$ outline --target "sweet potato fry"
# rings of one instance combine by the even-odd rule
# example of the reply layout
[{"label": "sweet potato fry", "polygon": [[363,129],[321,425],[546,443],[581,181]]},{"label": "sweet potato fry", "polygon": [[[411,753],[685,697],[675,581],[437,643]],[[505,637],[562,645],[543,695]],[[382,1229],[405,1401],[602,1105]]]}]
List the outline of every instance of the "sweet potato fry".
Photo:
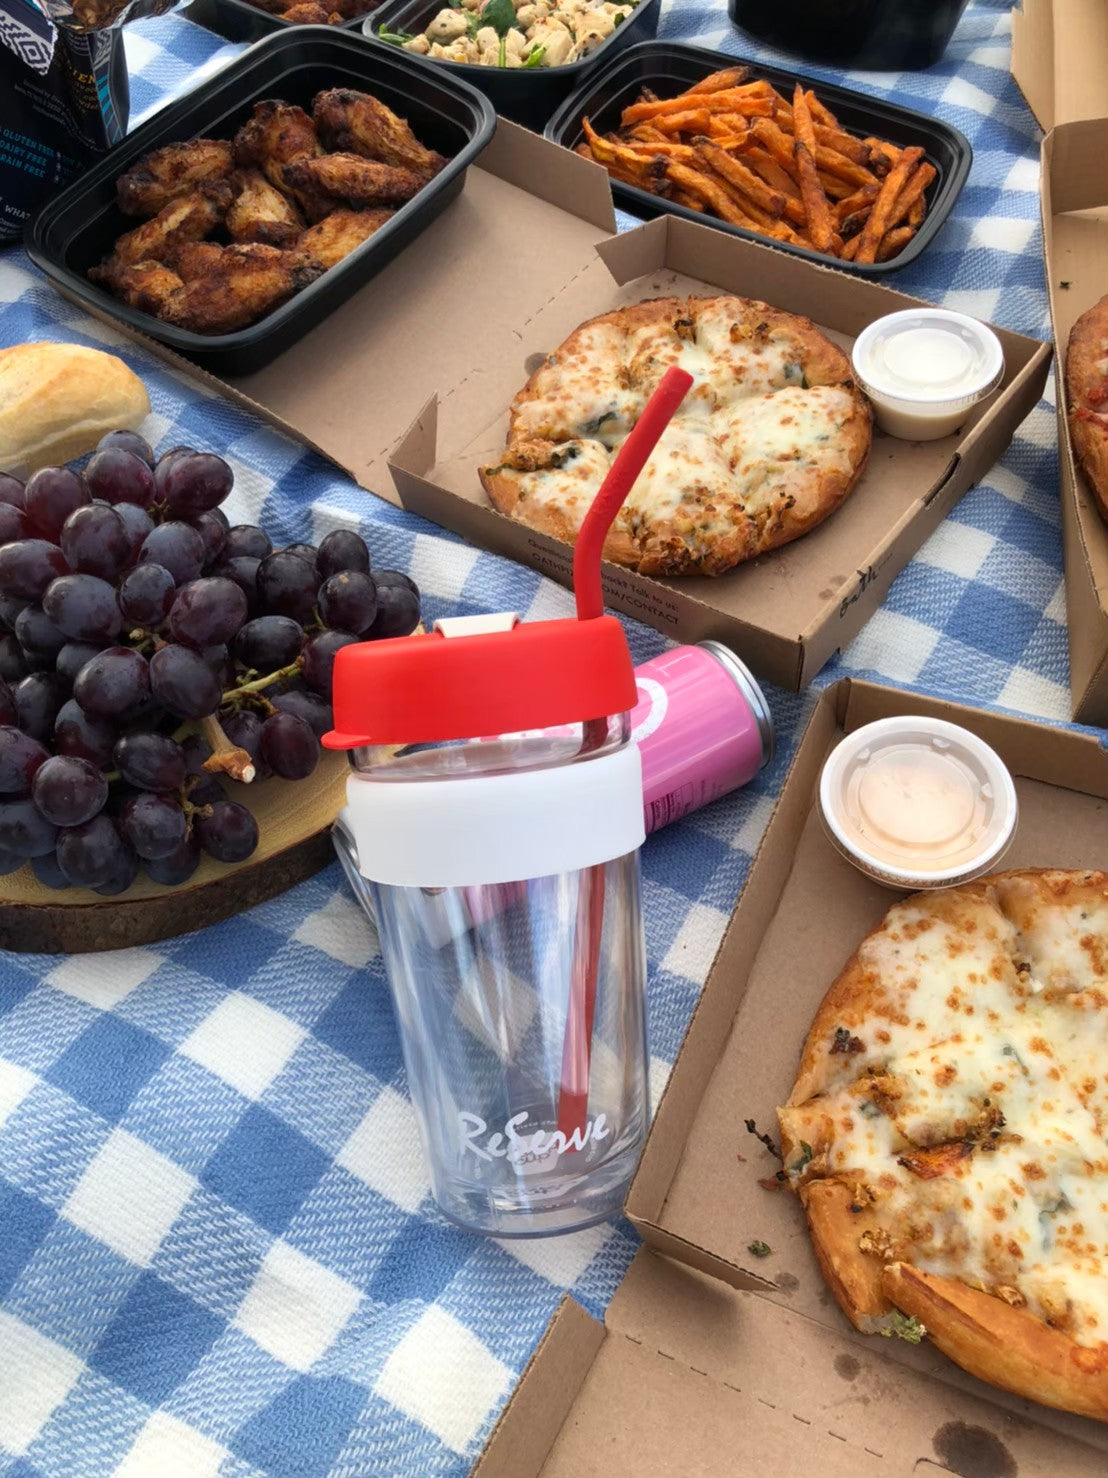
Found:
[{"label": "sweet potato fry", "polygon": [[814,153],[817,165],[821,170],[858,188],[867,184],[877,184],[877,179],[870,169],[859,165],[836,151],[817,144]]},{"label": "sweet potato fry", "polygon": [[708,132],[709,136],[720,140],[727,138],[743,135],[749,128],[749,121],[740,115],[732,114],[714,114],[710,116]]},{"label": "sweet potato fry", "polygon": [[701,213],[705,212],[705,205],[702,200],[681,189],[675,189],[671,197],[674,202]]},{"label": "sweet potato fry", "polygon": [[810,113],[814,123],[822,125],[828,128],[838,130],[840,126],[837,119],[825,105],[820,101],[810,89],[806,94]]},{"label": "sweet potato fry", "polygon": [[901,152],[898,147],[886,141],[871,136],[862,141],[872,149],[871,167],[877,175],[887,173],[888,169],[897,163]]},{"label": "sweet potato fry", "polygon": [[633,183],[649,190],[651,176],[654,171],[653,157],[640,157],[629,145],[615,142],[597,135],[588,118],[582,118],[582,128],[594,158],[608,167],[611,172],[612,165],[620,170],[625,183]]},{"label": "sweet potato fry", "polygon": [[736,66],[712,73],[686,90],[686,96],[725,91],[737,87],[746,81],[750,74],[750,68],[746,66]]},{"label": "sweet potato fry", "polygon": [[786,172],[795,177],[796,169],[792,139],[787,136],[774,121],[767,119],[756,119],[751,126],[751,133],[753,137]]},{"label": "sweet potato fry", "polygon": [[[918,203],[923,209],[923,197],[926,190],[936,177],[936,170],[928,162],[922,162],[912,173],[905,183],[896,200],[889,218],[888,225],[890,229],[909,219],[912,210]],[[910,224],[918,225],[918,221]]]},{"label": "sweet potato fry", "polygon": [[695,143],[697,151],[706,164],[739,190],[771,217],[778,218],[783,214],[786,201],[784,194],[771,188],[752,170],[707,138],[696,138]]},{"label": "sweet potato fry", "polygon": [[690,193],[700,199],[725,221],[757,230],[756,225],[748,215],[737,207],[728,193],[721,185],[698,170],[676,163],[669,163],[666,168],[667,176],[673,185]]},{"label": "sweet potato fry", "polygon": [[810,155],[815,159],[817,147],[812,119],[806,94],[802,86],[798,82],[795,86],[792,102],[794,130],[794,143],[805,147]]},{"label": "sweet potato fry", "polygon": [[818,168],[818,176],[825,193],[830,200],[837,201],[850,195],[856,187],[851,184],[824,170]]},{"label": "sweet potato fry", "polygon": [[915,227],[905,225],[888,231],[882,239],[877,250],[876,258],[877,262],[883,262],[897,256],[904,248],[915,234]]},{"label": "sweet potato fry", "polygon": [[874,263],[877,249],[886,231],[898,197],[910,175],[923,156],[923,149],[913,146],[903,150],[898,161],[890,170],[883,182],[868,219],[859,237],[859,244],[854,259],[857,263]]},{"label": "sweet potato fry", "polygon": [[817,144],[824,148],[833,150],[860,166],[869,167],[872,149],[861,140],[838,129],[832,128],[819,123],[813,123],[814,131]]},{"label": "sweet potato fry", "polygon": [[856,236],[861,232],[868,217],[870,207],[867,206],[846,216],[838,222],[838,231],[844,241]]},{"label": "sweet potato fry", "polygon": [[854,261],[856,254],[861,238],[860,232],[845,242],[839,254],[841,260]]},{"label": "sweet potato fry", "polygon": [[830,250],[834,233],[829,203],[818,174],[814,130],[808,103],[803,87],[797,83],[793,94],[794,150],[798,179],[806,213],[809,234],[817,249],[825,252]]},{"label": "sweet potato fry", "polygon": [[743,160],[771,187],[780,191],[788,198],[800,202],[800,193],[794,178],[762,147],[756,144],[751,146],[746,138],[741,141]]},{"label": "sweet potato fry", "polygon": [[925,200],[921,197],[915,200],[909,210],[907,218],[907,223],[918,229],[925,217],[926,207]]},{"label": "sweet potato fry", "polygon": [[622,147],[631,150],[641,159],[650,159],[658,157],[674,158],[684,163],[696,164],[696,149],[692,146],[667,140],[658,144],[652,141],[637,142],[629,142]]},{"label": "sweet potato fry", "polygon": [[827,252],[831,250],[834,236],[829,203],[820,180],[814,161],[806,145],[798,141],[795,147],[800,188],[807,218],[808,233],[817,250]]},{"label": "sweet potato fry", "polygon": [[879,187],[876,182],[862,186],[850,195],[837,202],[834,208],[833,215],[840,226],[849,216],[868,209],[877,195]]},{"label": "sweet potato fry", "polygon": [[683,94],[670,99],[650,101],[639,101],[625,109],[621,116],[621,126],[626,127],[642,122],[653,121],[662,116],[690,111],[695,105],[690,103],[686,96]]},{"label": "sweet potato fry", "polygon": [[711,115],[707,110],[697,110],[660,116],[656,120],[656,127],[667,136],[685,132],[695,134],[706,133]]},{"label": "sweet potato fry", "polygon": [[641,141],[668,142],[667,136],[649,124],[640,124],[630,130],[629,138],[634,141]]}]

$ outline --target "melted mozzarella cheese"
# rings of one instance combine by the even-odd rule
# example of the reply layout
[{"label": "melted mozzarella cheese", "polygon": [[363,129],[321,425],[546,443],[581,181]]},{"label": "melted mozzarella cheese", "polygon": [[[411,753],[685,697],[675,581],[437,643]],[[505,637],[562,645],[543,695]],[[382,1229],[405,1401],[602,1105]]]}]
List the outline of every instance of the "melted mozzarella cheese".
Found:
[{"label": "melted mozzarella cheese", "polygon": [[575,337],[574,352],[555,358],[537,372],[532,381],[533,397],[516,406],[510,430],[510,441],[538,439],[560,442],[578,438],[623,439],[637,421],[646,402],[641,392],[621,384],[612,367],[623,364],[627,338],[622,328],[612,321],[601,320],[583,326]]}]

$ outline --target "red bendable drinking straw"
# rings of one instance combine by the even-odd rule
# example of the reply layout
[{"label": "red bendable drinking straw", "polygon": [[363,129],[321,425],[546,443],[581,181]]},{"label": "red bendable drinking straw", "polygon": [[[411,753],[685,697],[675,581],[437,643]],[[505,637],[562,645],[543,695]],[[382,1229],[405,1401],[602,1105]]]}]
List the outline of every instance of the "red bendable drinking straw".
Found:
[{"label": "red bendable drinking straw", "polygon": [[[573,573],[577,618],[584,621],[603,615],[601,572],[602,550],[609,528],[665,429],[693,383],[693,376],[673,365],[666,372],[627,439],[621,447],[582,524],[575,546]],[[587,881],[579,893],[558,1109],[558,1128],[568,1141],[576,1134],[576,1146],[581,1147],[587,1119],[590,1056],[604,909],[604,863],[589,868]],[[607,720],[603,718],[586,723],[583,748],[593,748],[607,736]]]}]

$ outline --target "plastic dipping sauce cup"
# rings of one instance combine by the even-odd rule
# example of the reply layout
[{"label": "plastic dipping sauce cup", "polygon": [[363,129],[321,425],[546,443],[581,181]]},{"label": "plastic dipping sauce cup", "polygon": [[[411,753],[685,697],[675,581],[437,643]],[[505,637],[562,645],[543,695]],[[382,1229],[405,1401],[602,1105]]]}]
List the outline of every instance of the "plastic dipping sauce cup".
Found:
[{"label": "plastic dipping sauce cup", "polygon": [[973,406],[996,389],[1004,373],[1002,344],[989,327],[970,317],[945,309],[903,310],[880,318],[863,330],[854,343],[852,355],[853,369],[873,406],[878,426],[891,436],[912,441],[932,440],[951,434],[962,425]]},{"label": "plastic dipping sauce cup", "polygon": [[883,885],[899,889],[928,890],[963,884],[991,870],[1010,845],[1018,815],[1017,799],[1010,773],[995,752],[972,732],[942,720],[907,716],[884,719],[861,727],[842,740],[827,759],[820,779],[819,806],[824,826],[837,849],[862,872]]}]

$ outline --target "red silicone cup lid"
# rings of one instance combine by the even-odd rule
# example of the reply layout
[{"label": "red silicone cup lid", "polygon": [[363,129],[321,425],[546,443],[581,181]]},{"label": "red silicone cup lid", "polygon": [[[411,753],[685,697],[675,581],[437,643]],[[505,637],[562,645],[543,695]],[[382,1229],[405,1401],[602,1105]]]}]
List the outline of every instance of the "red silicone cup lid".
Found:
[{"label": "red silicone cup lid", "polygon": [[623,629],[613,616],[583,621],[571,619],[520,624],[507,631],[450,637],[437,633],[348,645],[336,654],[333,677],[334,728],[322,737],[322,746],[337,750],[376,745],[439,742],[587,721],[632,710],[637,700],[633,666]]}]

